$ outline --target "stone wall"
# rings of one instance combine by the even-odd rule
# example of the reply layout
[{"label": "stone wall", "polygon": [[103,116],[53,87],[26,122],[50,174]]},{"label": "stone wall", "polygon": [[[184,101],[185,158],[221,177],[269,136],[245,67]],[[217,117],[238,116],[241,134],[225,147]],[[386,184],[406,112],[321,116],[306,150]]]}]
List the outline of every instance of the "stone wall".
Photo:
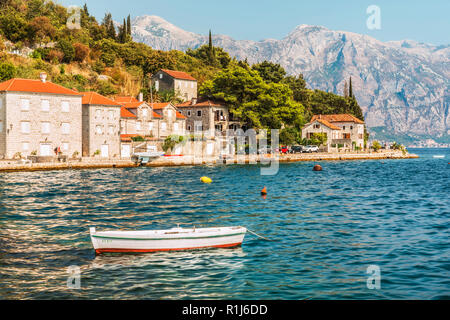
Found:
[{"label": "stone wall", "polygon": [[[34,151],[39,155],[43,155],[42,150],[50,148],[52,154],[55,147],[61,147],[62,153],[70,156],[76,151],[81,154],[82,148],[82,117],[81,96],[64,95],[37,93],[25,93],[7,92],[6,94],[4,130],[5,137],[5,154],[6,158],[12,158],[17,152],[25,157],[29,155]],[[22,99],[29,100],[29,107],[27,111],[22,110]],[[43,100],[49,100],[49,111],[43,111],[42,105]],[[28,133],[22,133],[22,122],[26,122],[30,129]],[[62,106],[63,101],[69,104],[68,112],[63,111]],[[49,129],[48,133],[43,132],[43,122],[48,123]],[[63,129],[68,127],[68,132],[64,134]]]}]

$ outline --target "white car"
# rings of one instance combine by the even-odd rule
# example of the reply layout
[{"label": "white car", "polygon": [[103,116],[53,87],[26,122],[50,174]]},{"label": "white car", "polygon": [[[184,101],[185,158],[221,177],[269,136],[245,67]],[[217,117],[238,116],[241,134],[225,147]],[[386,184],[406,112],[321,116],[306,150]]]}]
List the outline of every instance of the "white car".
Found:
[{"label": "white car", "polygon": [[304,146],[303,152],[308,153],[319,152],[319,147],[315,145],[309,145],[305,147]]}]

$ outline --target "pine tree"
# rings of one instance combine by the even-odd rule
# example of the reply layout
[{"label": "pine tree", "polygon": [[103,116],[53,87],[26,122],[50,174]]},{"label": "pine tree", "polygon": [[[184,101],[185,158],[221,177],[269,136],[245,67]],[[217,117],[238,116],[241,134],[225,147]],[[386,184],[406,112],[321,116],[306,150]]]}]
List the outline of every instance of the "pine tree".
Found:
[{"label": "pine tree", "polygon": [[102,25],[105,27],[108,38],[115,39],[116,39],[116,33],[115,29],[114,24],[111,13],[106,13],[102,23]]}]

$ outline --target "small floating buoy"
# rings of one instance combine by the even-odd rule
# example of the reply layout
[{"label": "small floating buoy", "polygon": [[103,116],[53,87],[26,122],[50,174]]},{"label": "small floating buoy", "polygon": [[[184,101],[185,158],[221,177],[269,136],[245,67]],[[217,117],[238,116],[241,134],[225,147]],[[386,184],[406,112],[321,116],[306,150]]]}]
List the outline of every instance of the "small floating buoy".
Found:
[{"label": "small floating buoy", "polygon": [[313,171],[322,171],[323,170],[321,166],[319,165],[315,165],[313,169]]},{"label": "small floating buoy", "polygon": [[208,184],[212,183],[212,179],[208,177],[204,176],[205,177],[201,177],[200,180],[202,182]]},{"label": "small floating buoy", "polygon": [[266,194],[267,196],[267,191],[266,187],[264,187],[261,192],[261,195],[265,196]]}]

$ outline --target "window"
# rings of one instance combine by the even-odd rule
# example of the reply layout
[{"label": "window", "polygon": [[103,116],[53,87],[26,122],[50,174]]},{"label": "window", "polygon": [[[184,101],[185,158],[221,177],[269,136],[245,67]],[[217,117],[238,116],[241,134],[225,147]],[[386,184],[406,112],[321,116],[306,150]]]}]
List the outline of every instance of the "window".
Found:
[{"label": "window", "polygon": [[314,129],[320,129],[320,125],[318,124],[314,124],[313,128],[314,126]]},{"label": "window", "polygon": [[160,75],[160,79],[163,79],[163,74],[161,73]]},{"label": "window", "polygon": [[21,124],[21,132],[24,133],[30,133],[30,122],[26,121],[22,121]]},{"label": "window", "polygon": [[45,134],[49,134],[50,132],[50,122],[42,122],[41,125],[41,133]]},{"label": "window", "polygon": [[345,128],[347,127],[343,126],[343,130],[345,130]]},{"label": "window", "polygon": [[112,119],[110,120],[114,119],[114,111],[113,110],[109,110],[109,119]]},{"label": "window", "polygon": [[103,133],[102,130],[102,126],[101,125],[97,125],[96,128],[96,133],[98,134],[102,134]]},{"label": "window", "polygon": [[161,125],[161,130],[166,130],[167,126],[168,125],[164,122],[162,122]]},{"label": "window", "polygon": [[29,142],[22,142],[22,151],[28,151],[29,149]]},{"label": "window", "polygon": [[202,116],[202,111],[200,110],[197,111],[197,116],[200,117]]},{"label": "window", "polygon": [[62,145],[62,150],[67,152],[69,149],[69,143],[67,142],[63,142]]},{"label": "window", "polygon": [[94,114],[96,114],[96,118],[100,118],[101,116],[101,111],[103,110],[99,109],[96,109],[96,113]]},{"label": "window", "polygon": [[169,109],[168,111],[167,109],[167,114],[170,119],[173,115],[173,110]]},{"label": "window", "polygon": [[148,113],[148,111],[146,108],[142,110],[143,117],[147,117]]},{"label": "window", "polygon": [[70,132],[70,123],[62,123],[62,133],[65,134],[69,134]]},{"label": "window", "polygon": [[178,132],[179,128],[179,124],[178,123],[174,123],[173,128],[175,132]]},{"label": "window", "polygon": [[42,100],[41,103],[41,110],[45,112],[49,112],[50,110],[49,111],[50,107],[49,100]]},{"label": "window", "polygon": [[150,132],[151,131],[153,130],[153,122],[148,122],[148,126]]},{"label": "window", "polygon": [[191,110],[188,110],[187,112],[187,116],[190,117],[191,115]]},{"label": "window", "polygon": [[21,99],[21,110],[24,111],[28,111],[29,109],[29,100],[27,99]]},{"label": "window", "polygon": [[195,127],[195,131],[202,131],[202,124],[196,124]]},{"label": "window", "polygon": [[191,88],[194,88],[194,82],[191,82]]},{"label": "window", "polygon": [[136,130],[140,131],[141,129],[141,122],[137,122],[136,125]]},{"label": "window", "polygon": [[350,126],[350,130],[353,130],[353,126]]},{"label": "window", "polygon": [[187,128],[188,131],[191,131],[191,125],[188,125]]},{"label": "window", "polygon": [[62,101],[61,105],[62,111],[63,112],[69,112],[69,102],[67,101]]},{"label": "window", "polygon": [[113,135],[114,133],[114,126],[110,125],[108,128],[108,134]]},{"label": "window", "polygon": [[185,86],[187,89],[188,86],[188,82],[185,82]]}]

